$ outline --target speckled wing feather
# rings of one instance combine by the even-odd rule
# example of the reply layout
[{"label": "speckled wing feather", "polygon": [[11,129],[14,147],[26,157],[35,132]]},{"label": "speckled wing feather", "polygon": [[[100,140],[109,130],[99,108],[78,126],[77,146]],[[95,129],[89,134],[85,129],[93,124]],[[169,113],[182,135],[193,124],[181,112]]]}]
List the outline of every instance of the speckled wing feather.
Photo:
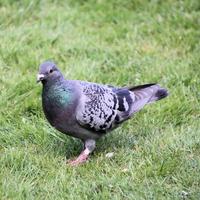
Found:
[{"label": "speckled wing feather", "polygon": [[129,117],[131,113],[131,106],[133,102],[134,98],[134,94],[126,89],[120,89],[108,86],[83,82],[81,84],[82,89],[82,93],[79,105],[77,109],[77,114],[76,116],[77,120],[81,125],[98,132],[105,132],[116,127],[116,125],[123,121]]},{"label": "speckled wing feather", "polygon": [[138,87],[117,88],[109,86],[92,83],[84,82],[79,82],[82,92],[77,109],[76,118],[79,123],[83,126],[91,130],[98,132],[105,132],[114,128],[119,124],[128,119],[135,113],[142,109],[145,105],[166,97],[168,95],[167,90],[162,88],[156,84],[149,84],[137,86]]}]

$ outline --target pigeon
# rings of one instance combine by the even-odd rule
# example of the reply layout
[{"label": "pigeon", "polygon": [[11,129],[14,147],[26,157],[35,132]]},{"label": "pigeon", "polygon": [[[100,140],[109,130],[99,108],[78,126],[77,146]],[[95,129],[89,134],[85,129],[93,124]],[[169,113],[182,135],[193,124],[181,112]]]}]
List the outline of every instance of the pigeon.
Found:
[{"label": "pigeon", "polygon": [[81,140],[84,145],[84,149],[77,158],[69,161],[70,165],[75,166],[85,162],[88,158],[90,154],[94,151],[97,140],[109,132],[120,126],[124,122],[132,117],[137,112],[141,110],[146,105],[167,97],[168,93],[167,89],[161,87],[157,84],[154,83],[129,87],[117,87],[95,83],[77,80],[66,80],[54,62],[46,61],[40,65],[37,78],[37,82],[41,82],[43,86],[42,95],[42,105],[44,113],[48,121],[54,128],[63,133]]}]

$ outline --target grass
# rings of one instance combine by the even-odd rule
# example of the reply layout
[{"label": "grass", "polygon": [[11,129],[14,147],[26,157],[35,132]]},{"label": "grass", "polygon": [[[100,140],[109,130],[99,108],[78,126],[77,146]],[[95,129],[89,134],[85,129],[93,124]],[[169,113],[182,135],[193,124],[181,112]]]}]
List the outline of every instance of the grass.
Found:
[{"label": "grass", "polygon": [[[200,81],[200,2],[196,0],[164,1],[155,0],[149,1],[130,0],[124,1],[117,0],[57,1],[0,0],[0,151],[0,200],[17,199],[107,199],[200,199]],[[54,60],[66,76],[71,79],[78,79],[115,85],[134,85],[152,82],[157,82],[169,89],[171,95],[167,99],[148,106],[121,127],[98,142],[96,151],[90,158],[89,162],[79,167],[71,168],[65,164],[65,160],[76,156],[81,150],[81,143],[77,140],[59,133],[49,126],[43,114],[41,106],[41,86],[36,84],[36,76],[39,64],[48,59]],[[107,152],[114,152],[114,157],[106,158]]]}]

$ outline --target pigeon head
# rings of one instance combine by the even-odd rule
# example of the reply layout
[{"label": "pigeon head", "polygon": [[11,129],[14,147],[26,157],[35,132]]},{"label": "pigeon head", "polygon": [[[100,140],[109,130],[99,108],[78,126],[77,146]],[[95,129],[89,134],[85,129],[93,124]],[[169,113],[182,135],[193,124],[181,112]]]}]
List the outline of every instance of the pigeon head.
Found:
[{"label": "pigeon head", "polygon": [[37,82],[40,82],[45,83],[49,81],[54,81],[61,78],[62,77],[63,77],[61,73],[58,69],[55,63],[54,63],[50,61],[47,61],[45,62],[40,65],[39,72],[37,76]]}]

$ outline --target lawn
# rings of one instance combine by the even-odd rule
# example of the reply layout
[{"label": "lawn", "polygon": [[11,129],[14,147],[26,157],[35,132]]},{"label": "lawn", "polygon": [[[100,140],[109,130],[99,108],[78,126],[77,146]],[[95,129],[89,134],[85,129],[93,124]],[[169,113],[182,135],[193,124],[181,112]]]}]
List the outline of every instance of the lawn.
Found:
[{"label": "lawn", "polygon": [[[83,199],[137,199],[200,199],[200,72],[200,0],[151,0],[112,0],[64,1],[42,0],[30,1],[0,0],[0,151],[0,199],[5,200],[17,199],[21,200],[62,199],[78,200]],[[82,148],[80,141],[64,135],[51,128],[44,116],[41,104],[41,85],[36,83],[36,77],[40,63],[49,59],[56,62],[66,78],[84,80],[119,86],[157,82],[168,89],[170,93],[169,97],[146,107],[133,118],[105,137],[98,141],[96,150],[91,156],[87,163],[78,167],[71,167],[66,164],[66,160],[77,156]],[[115,153],[110,159],[105,155],[111,152]]]}]

